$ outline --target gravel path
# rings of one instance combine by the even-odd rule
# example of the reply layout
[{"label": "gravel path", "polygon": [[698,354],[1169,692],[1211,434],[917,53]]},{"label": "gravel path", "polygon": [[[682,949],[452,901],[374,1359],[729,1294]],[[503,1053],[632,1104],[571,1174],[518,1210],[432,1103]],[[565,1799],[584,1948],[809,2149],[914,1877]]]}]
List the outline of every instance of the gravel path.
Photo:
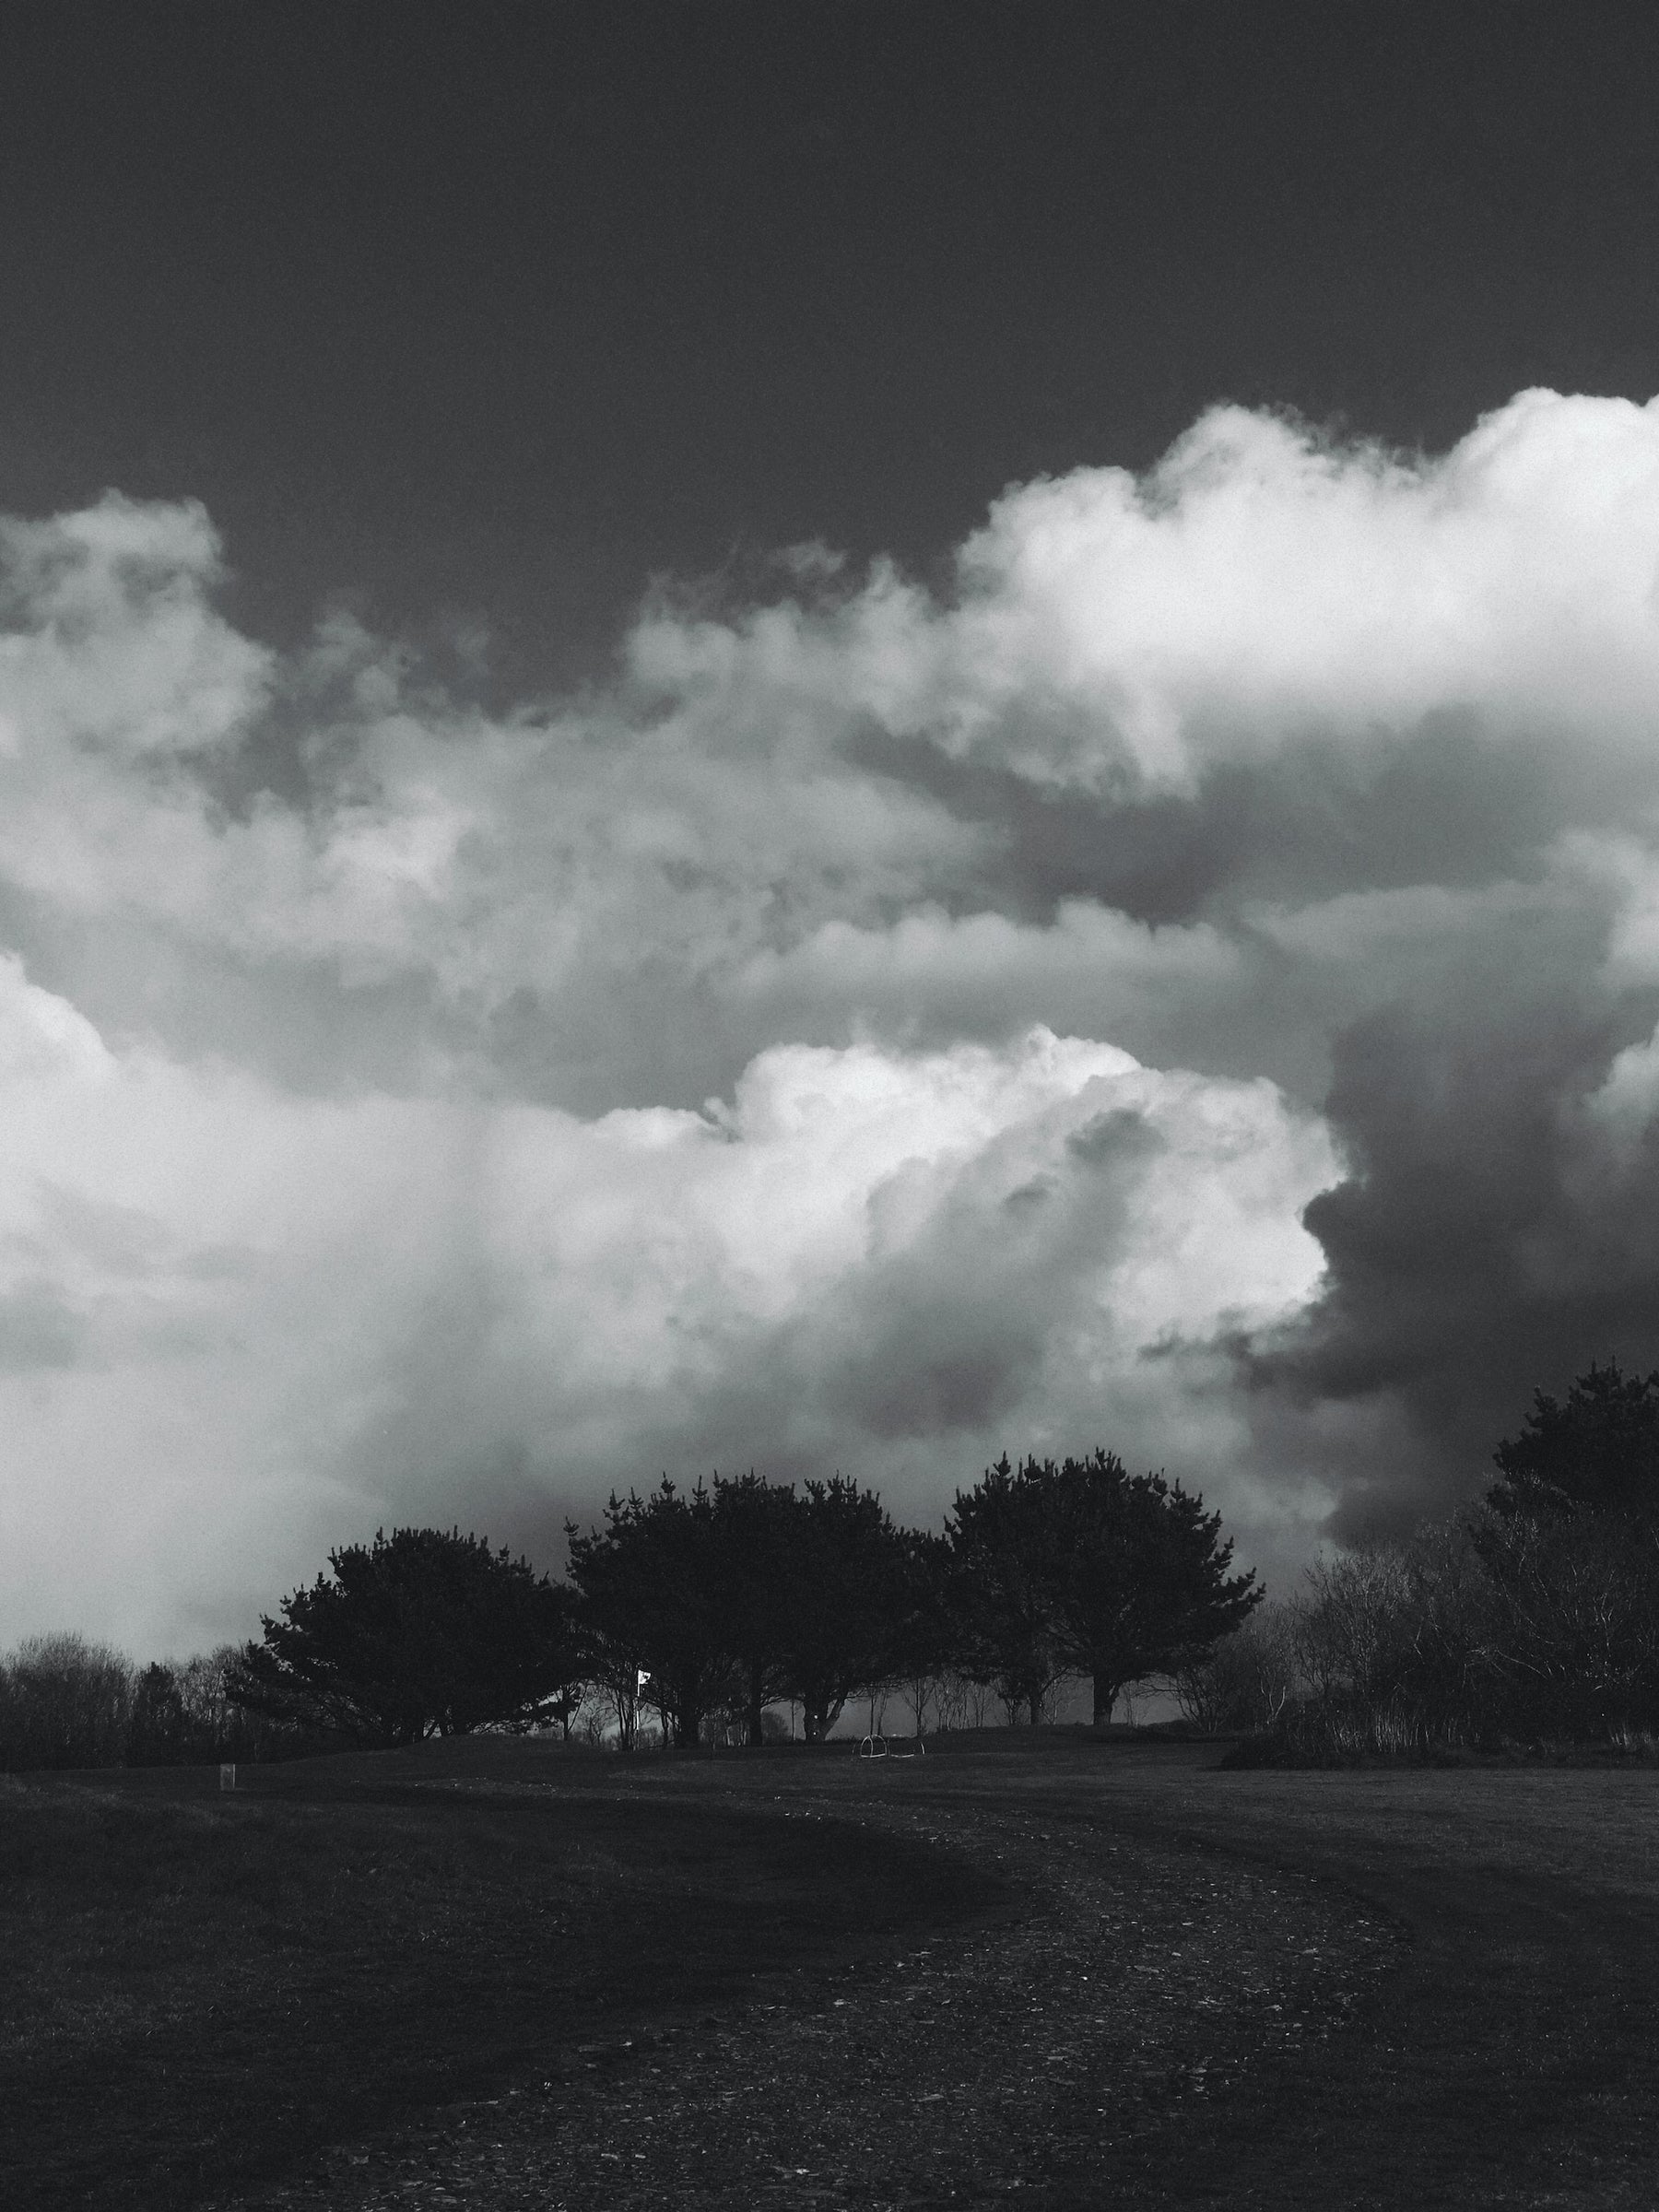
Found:
[{"label": "gravel path", "polygon": [[633,2019],[493,2100],[433,2114],[431,2129],[336,2148],[287,2183],[223,2205],[371,2212],[447,2205],[499,2212],[678,2212],[686,2206],[902,2208],[1076,2202],[1078,2192],[1153,2171],[1160,2145],[1193,2128],[1317,2041],[1339,2035],[1400,1949],[1391,1925],[1328,1888],[1211,1853],[1138,1841],[1113,1825],[1109,1809],[1063,1810],[932,1786],[920,1765],[854,1788],[850,1776],[780,1789],[772,1806],[780,1819],[861,1819],[966,1855],[1002,1877],[1013,1904],[1006,1919],[755,1983],[746,2003],[698,2018]]}]

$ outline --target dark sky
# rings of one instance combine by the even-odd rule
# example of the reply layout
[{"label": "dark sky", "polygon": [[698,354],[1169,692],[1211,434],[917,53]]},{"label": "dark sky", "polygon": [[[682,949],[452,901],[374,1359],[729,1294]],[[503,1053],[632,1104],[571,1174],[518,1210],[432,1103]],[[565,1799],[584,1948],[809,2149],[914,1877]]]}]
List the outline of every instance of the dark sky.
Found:
[{"label": "dark sky", "polygon": [[133,496],[199,496],[229,539],[245,622],[288,640],[340,593],[388,625],[487,622],[505,690],[598,667],[651,573],[707,574],[803,538],[924,564],[954,544],[1006,482],[1101,460],[1143,467],[1211,400],[1265,403],[1437,449],[1524,384],[1645,394],[1658,384],[1659,14],[1647,6],[1276,6],[673,5],[111,6],[55,0],[0,18],[0,508],[52,512],[116,485]]}]

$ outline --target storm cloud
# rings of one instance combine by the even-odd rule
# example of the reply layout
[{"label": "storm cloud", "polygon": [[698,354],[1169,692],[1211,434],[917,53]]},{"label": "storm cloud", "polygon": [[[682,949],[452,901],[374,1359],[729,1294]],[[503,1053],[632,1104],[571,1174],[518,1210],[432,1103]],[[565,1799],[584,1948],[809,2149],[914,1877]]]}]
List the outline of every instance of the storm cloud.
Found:
[{"label": "storm cloud", "polygon": [[0,525],[0,1618],[18,1632],[74,1621],[158,1649],[242,1630],[332,1543],[405,1517],[455,1519],[557,1556],[558,1526],[616,1486],[720,1466],[855,1474],[924,1520],[997,1452],[1108,1446],[1200,1486],[1268,1568],[1471,1494],[1530,1392],[1597,1356],[1659,1358],[1659,408],[1530,392],[1440,456],[1400,454],[1230,407],[1206,414],[1146,477],[1097,468],[1009,489],[938,588],[797,547],[755,602],[700,584],[643,606],[606,683],[501,713],[453,643],[420,650],[336,612],[294,653],[241,635],[222,612],[222,547],[201,509],[107,499],[81,513]]}]

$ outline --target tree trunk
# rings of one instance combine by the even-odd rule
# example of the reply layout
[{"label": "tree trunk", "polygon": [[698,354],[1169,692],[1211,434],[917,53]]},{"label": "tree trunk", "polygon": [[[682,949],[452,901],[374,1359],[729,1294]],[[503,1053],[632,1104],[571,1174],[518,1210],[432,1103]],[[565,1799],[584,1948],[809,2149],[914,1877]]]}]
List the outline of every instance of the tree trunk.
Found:
[{"label": "tree trunk", "polygon": [[757,1663],[750,1670],[748,1687],[747,1740],[751,1747],[759,1747],[763,1742],[763,1668]]},{"label": "tree trunk", "polygon": [[1098,1669],[1093,1676],[1093,1717],[1095,1726],[1102,1726],[1110,1723],[1120,1686]]},{"label": "tree trunk", "polygon": [[1041,1690],[1033,1690],[1030,1699],[1030,1721],[1033,1728],[1040,1727],[1042,1694]]}]

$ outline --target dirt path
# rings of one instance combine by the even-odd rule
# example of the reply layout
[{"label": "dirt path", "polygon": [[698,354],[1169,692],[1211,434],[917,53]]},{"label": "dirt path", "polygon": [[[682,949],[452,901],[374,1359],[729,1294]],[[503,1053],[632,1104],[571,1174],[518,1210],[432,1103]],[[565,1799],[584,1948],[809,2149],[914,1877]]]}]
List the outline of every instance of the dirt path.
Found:
[{"label": "dirt path", "polygon": [[[1001,1767],[985,1793],[927,1785],[921,1772],[862,1775],[848,1766],[784,1769],[771,1801],[781,1819],[865,1821],[973,1858],[1027,1900],[1010,1919],[759,1984],[744,2006],[692,2019],[622,2023],[561,2071],[453,2118],[440,2135],[343,2149],[302,2179],[248,2201],[269,2206],[391,2207],[432,2205],[618,2212],[677,2206],[885,2206],[1086,2201],[1107,2164],[1124,2182],[1159,2171],[1171,2136],[1291,2054],[1338,2035],[1395,1959],[1398,1943],[1381,1917],[1309,1881],[1115,1832],[1114,1824],[1069,1806],[1030,1806]],[[633,1787],[718,1791],[748,1780],[735,1767],[646,1771]]]},{"label": "dirt path", "polygon": [[[760,1798],[782,1819],[855,1819],[921,1838],[999,1873],[1024,1905],[1009,1918],[755,1983],[747,2001],[700,2016],[620,2021],[563,2066],[445,2116],[442,2127],[339,2148],[301,2177],[239,2203],[360,2212],[446,2204],[492,2212],[673,2212],[679,2206],[1262,2206],[1264,2211],[1650,2206],[1659,2201],[1655,1778],[1644,1775],[1235,1775],[1209,1772],[1194,1752],[1102,1755],[936,1759],[877,1771],[819,1762],[766,1770]],[[756,1797],[762,1770],[737,1762],[641,1767],[624,1791]]]}]

